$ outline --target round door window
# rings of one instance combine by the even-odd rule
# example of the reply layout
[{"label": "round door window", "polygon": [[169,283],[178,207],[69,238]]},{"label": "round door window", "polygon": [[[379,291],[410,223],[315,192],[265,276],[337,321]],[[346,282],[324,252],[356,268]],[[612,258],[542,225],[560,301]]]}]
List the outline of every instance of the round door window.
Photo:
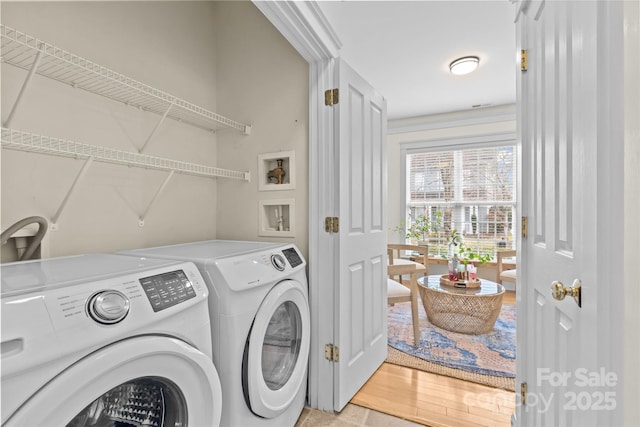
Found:
[{"label": "round door window", "polygon": [[187,426],[187,410],[184,397],[175,385],[163,379],[155,378],[139,378],[113,388],[92,402],[68,423],[66,427],[98,427],[153,426]]},{"label": "round door window", "polygon": [[266,331],[262,349],[262,373],[267,386],[272,390],[279,390],[290,378],[294,370],[300,352],[302,332],[301,317],[298,307],[292,301],[286,301],[277,308],[270,320]]},{"label": "round door window", "polygon": [[307,366],[310,342],[310,324],[307,295],[306,291],[297,281],[286,280],[274,286],[266,296],[256,314],[245,347],[243,362],[243,375],[242,379],[246,402],[253,413],[264,418],[273,418],[285,412],[295,399],[305,392],[304,385],[307,378]]}]

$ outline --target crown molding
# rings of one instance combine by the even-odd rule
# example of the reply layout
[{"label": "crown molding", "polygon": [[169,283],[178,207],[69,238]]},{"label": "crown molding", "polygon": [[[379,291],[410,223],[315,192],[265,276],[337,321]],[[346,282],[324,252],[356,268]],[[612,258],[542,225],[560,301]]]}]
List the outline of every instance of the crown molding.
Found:
[{"label": "crown molding", "polygon": [[309,63],[337,58],[342,45],[342,43],[315,1],[283,1],[253,0],[253,3]]}]

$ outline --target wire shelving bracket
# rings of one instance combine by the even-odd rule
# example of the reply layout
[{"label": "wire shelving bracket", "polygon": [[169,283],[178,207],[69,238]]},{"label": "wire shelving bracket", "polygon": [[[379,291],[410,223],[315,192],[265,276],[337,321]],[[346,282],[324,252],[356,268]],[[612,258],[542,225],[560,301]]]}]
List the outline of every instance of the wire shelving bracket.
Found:
[{"label": "wire shelving bracket", "polygon": [[176,172],[200,177],[215,178],[220,177],[250,181],[250,172],[237,171],[174,160],[99,146],[92,145],[24,132],[1,127],[1,144],[2,148],[53,155],[86,160],[60,205],[52,220],[51,230],[56,232],[58,221],[64,210],[71,195],[93,162],[96,161],[150,169],[164,170],[170,172],[161,186],[156,193],[143,214],[139,218],[139,225],[144,227],[144,221],[152,207]]},{"label": "wire shelving bracket", "polygon": [[3,148],[62,156],[66,157],[86,159],[92,157],[96,161],[104,162],[151,169],[156,169],[209,178],[215,178],[219,177],[249,181],[251,172],[236,171],[148,155],[61,139],[5,128],[1,128],[1,143]]},{"label": "wire shelving bracket", "polygon": [[[247,135],[251,133],[251,126],[237,122],[145,84],[88,60],[0,23],[1,49],[2,62],[30,71],[21,92],[25,91],[33,72],[55,80],[126,104],[146,111],[150,111],[162,116],[161,122],[167,117],[212,131],[231,128],[242,132]],[[19,95],[13,110],[18,106],[20,99]],[[10,123],[4,125],[9,127]]]}]

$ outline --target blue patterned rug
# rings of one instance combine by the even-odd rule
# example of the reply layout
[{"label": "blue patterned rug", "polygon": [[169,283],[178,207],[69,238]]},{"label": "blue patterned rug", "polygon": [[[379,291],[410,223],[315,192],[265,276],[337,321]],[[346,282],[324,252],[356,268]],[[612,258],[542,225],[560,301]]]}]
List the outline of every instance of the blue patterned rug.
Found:
[{"label": "blue patterned rug", "polygon": [[516,365],[516,341],[515,337],[516,315],[515,305],[503,305],[500,315],[492,332],[482,335],[469,335],[446,331],[431,324],[428,319],[419,299],[420,346],[414,346],[411,318],[410,302],[398,303],[388,308],[388,344],[398,350],[416,357],[448,367],[478,374],[514,378]]}]

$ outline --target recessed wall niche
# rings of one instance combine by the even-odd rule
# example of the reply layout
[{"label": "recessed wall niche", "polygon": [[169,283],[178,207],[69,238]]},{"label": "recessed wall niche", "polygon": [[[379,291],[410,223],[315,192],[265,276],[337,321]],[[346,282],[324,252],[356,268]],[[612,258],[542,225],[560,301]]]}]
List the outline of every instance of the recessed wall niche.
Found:
[{"label": "recessed wall niche", "polygon": [[295,189],[295,156],[293,151],[285,151],[281,152],[260,154],[258,157],[258,165],[259,191],[265,191],[286,190]]},{"label": "recessed wall niche", "polygon": [[259,236],[280,237],[295,237],[295,199],[280,199],[278,200],[261,200],[259,203]]}]

